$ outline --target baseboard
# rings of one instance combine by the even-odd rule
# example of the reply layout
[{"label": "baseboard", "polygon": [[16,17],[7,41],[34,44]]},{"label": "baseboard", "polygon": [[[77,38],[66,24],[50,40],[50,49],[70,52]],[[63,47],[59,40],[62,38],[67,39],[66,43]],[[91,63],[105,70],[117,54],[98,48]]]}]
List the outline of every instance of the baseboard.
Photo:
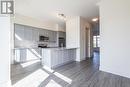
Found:
[{"label": "baseboard", "polygon": [[85,60],[93,58],[92,55],[91,57],[87,57],[80,60],[75,60],[76,62],[80,62]]},{"label": "baseboard", "polygon": [[125,75],[127,74],[120,73],[106,69],[104,69],[100,67],[100,69],[98,70],[109,73],[123,77],[128,78],[130,79],[130,75]]},{"label": "baseboard", "polygon": [[11,80],[8,81],[4,82],[2,82],[0,83],[0,87],[12,87],[11,84]]},{"label": "baseboard", "polygon": [[52,67],[52,69],[55,69],[56,68],[64,65],[72,62],[76,60],[71,60],[69,61],[68,61],[64,63],[57,65]]}]

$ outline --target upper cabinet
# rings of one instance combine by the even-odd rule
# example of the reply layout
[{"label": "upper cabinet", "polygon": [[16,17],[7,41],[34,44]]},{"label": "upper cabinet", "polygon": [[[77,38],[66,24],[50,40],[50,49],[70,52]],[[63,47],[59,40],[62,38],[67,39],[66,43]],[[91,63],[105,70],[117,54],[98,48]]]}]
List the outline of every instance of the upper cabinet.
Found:
[{"label": "upper cabinet", "polygon": [[45,30],[41,29],[38,29],[39,35],[40,36],[45,36],[46,34]]},{"label": "upper cabinet", "polygon": [[[53,31],[44,29],[38,28],[27,26],[22,25],[18,24],[16,24],[14,25],[15,31],[15,46],[19,47],[20,46],[21,47],[26,45],[27,47],[29,43],[30,44],[32,45],[38,42],[39,42],[39,36],[44,36],[49,38],[49,40],[45,42],[52,43],[57,43],[58,38],[57,33],[57,31]],[[63,36],[65,35],[61,34],[59,35]]]},{"label": "upper cabinet", "polygon": [[42,29],[39,30],[39,35],[46,36],[44,37],[49,37],[48,43],[49,42],[56,42],[57,40],[57,32],[55,31],[53,31]]},{"label": "upper cabinet", "polygon": [[55,31],[50,31],[49,37],[49,41],[52,42],[56,42],[57,40],[57,32]]},{"label": "upper cabinet", "polygon": [[32,37],[32,31],[33,31],[31,27],[24,26],[24,40],[28,41],[32,41],[33,40]]},{"label": "upper cabinet", "polygon": [[20,41],[24,40],[24,26],[15,24],[15,32],[14,36],[16,41]]},{"label": "upper cabinet", "polygon": [[35,29],[33,29],[32,32],[32,41],[34,42],[38,42],[39,40],[39,31]]}]

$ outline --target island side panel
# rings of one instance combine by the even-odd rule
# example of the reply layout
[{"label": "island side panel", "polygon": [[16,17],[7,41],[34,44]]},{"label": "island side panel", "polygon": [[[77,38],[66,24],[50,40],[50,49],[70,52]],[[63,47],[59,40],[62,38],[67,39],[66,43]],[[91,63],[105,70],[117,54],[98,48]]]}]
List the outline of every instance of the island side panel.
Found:
[{"label": "island side panel", "polygon": [[51,57],[52,62],[51,60],[52,67],[50,68],[55,68],[62,65],[69,63],[73,61],[75,61],[75,59],[76,55],[75,57],[76,53],[75,49],[60,49],[58,50],[52,50],[51,53],[52,54]]},{"label": "island side panel", "polygon": [[42,65],[45,66],[50,67],[50,69],[52,64],[51,63],[51,50],[49,49],[42,49]]}]

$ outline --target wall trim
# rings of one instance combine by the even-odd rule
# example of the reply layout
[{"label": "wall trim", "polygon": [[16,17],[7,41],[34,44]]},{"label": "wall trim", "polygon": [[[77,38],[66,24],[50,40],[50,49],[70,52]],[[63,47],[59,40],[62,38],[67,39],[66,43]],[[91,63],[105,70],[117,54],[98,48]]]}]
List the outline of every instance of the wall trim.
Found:
[{"label": "wall trim", "polygon": [[130,74],[129,76],[122,73],[123,74],[117,73],[119,72],[112,71],[107,68],[108,69],[104,69],[104,68],[100,66],[99,69],[101,71],[109,73],[123,77],[128,78],[130,79]]}]

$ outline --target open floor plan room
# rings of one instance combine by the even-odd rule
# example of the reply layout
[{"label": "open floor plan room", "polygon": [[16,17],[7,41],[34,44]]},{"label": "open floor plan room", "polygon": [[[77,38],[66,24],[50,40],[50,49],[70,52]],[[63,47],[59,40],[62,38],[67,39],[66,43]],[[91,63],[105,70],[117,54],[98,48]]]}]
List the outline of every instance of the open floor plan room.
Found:
[{"label": "open floor plan room", "polygon": [[1,42],[0,49],[0,87],[130,87],[130,0],[0,0],[0,38]]}]

